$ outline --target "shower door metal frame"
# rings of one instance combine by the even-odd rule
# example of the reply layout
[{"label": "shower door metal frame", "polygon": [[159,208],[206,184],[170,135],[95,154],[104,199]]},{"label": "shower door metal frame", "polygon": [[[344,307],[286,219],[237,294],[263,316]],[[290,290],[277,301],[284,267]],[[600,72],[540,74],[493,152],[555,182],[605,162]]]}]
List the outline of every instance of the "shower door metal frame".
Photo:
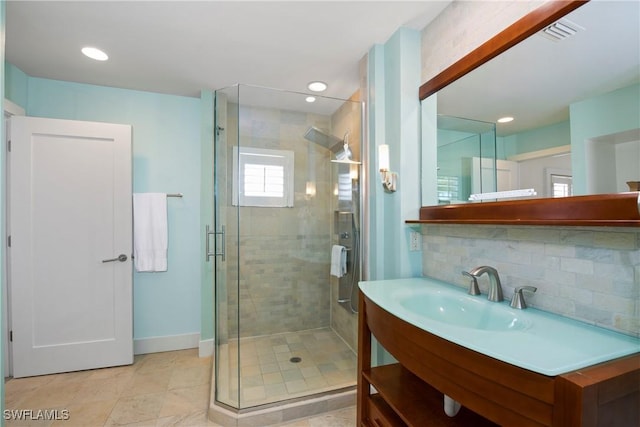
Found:
[{"label": "shower door metal frame", "polygon": [[[227,94],[223,91],[234,90],[239,97],[239,85],[214,91],[214,145],[213,150],[214,164],[213,173],[214,205],[214,227],[213,231],[207,227],[207,242],[206,255],[207,259],[214,258],[214,316],[215,320],[214,331],[214,376],[216,383],[212,389],[214,393],[213,397],[217,403],[232,410],[240,410],[240,380],[239,369],[234,373],[224,369],[232,365],[229,359],[236,357],[236,366],[239,366],[239,341],[236,353],[233,352],[229,338],[227,304],[221,304],[221,300],[228,301],[229,289],[227,277],[227,269],[232,267],[227,259],[229,240],[227,217],[228,208],[227,204],[229,188],[228,180],[233,178],[229,170],[228,160],[230,155],[227,149],[229,131],[228,124]],[[221,384],[226,384],[228,389],[223,391],[230,397],[225,400],[221,399]],[[211,236],[214,237],[213,250],[209,245]],[[222,353],[220,348],[226,344],[226,355]],[[233,397],[231,391],[235,388],[238,393]],[[227,367],[223,367],[223,361],[229,362]]]}]

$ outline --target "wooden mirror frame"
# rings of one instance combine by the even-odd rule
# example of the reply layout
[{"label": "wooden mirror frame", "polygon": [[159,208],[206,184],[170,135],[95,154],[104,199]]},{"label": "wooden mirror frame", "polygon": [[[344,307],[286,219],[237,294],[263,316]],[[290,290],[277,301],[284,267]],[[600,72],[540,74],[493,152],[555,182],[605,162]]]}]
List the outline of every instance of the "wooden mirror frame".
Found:
[{"label": "wooden mirror frame", "polygon": [[[635,227],[640,226],[640,192],[624,193],[520,200],[514,201],[429,206],[420,208],[420,219],[406,223],[431,223],[531,225],[576,226],[612,226]],[[586,4],[589,0],[550,0],[526,15],[437,75],[419,87],[419,97],[421,101],[544,28],[577,8]]]}]

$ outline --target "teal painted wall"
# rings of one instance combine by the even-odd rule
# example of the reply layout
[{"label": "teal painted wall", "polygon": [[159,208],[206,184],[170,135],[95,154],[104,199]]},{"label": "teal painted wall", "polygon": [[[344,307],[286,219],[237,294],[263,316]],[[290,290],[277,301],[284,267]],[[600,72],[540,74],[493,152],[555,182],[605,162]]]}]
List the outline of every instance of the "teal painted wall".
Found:
[{"label": "teal painted wall", "polygon": [[[377,280],[421,276],[422,252],[409,252],[409,234],[412,229],[405,224],[405,220],[418,218],[421,195],[420,103],[416,95],[420,84],[420,32],[401,27],[384,45],[376,45],[369,51],[368,60],[368,108],[370,162],[368,168],[370,178],[368,208],[370,212],[370,228],[369,255],[366,261],[367,271],[365,276],[366,280]],[[391,170],[398,173],[398,187],[396,193],[386,193],[380,183],[377,154],[380,144],[389,144]],[[393,358],[374,342],[371,362],[377,365],[393,362]]]},{"label": "teal painted wall", "polygon": [[501,148],[498,153],[500,159],[504,159],[514,155],[571,144],[570,125],[569,120],[561,122],[508,136],[499,138]]},{"label": "teal painted wall", "polygon": [[[384,209],[383,225],[385,233],[384,258],[378,261],[384,263],[384,278],[418,277],[421,273],[421,252],[409,252],[409,233],[413,230],[405,224],[405,220],[418,218],[420,205],[420,157],[420,101],[415,95],[420,85],[420,32],[406,28],[400,28],[385,44],[385,128],[384,143],[389,145],[391,170],[398,173],[398,191],[392,194],[381,192],[378,188],[377,197],[383,197]],[[372,152],[378,151],[372,147]]]},{"label": "teal painted wall", "polygon": [[438,147],[442,147],[459,141],[467,138],[478,134],[474,133],[457,131],[442,129],[437,129],[437,143]]},{"label": "teal painted wall", "polygon": [[370,219],[369,242],[369,254],[368,259],[364,261],[365,269],[363,277],[367,280],[382,280],[385,276],[384,263],[377,261],[384,259],[384,223],[380,219],[384,219],[384,193],[379,182],[379,176],[377,158],[377,145],[384,144],[385,124],[385,88],[384,45],[375,45],[368,53],[368,124],[370,160],[368,166],[368,176],[370,176],[368,205],[364,208],[369,210]]},{"label": "teal painted wall", "polygon": [[437,159],[438,155],[437,150],[438,141],[437,98],[437,93],[421,101],[421,151],[422,149],[421,162],[421,203],[424,207],[438,204],[437,183]]},{"label": "teal painted wall", "polygon": [[54,118],[129,124],[133,126],[133,192],[151,192],[184,193],[184,198],[168,198],[169,243],[168,271],[161,273],[134,273],[134,339],[201,333],[201,290],[200,191],[201,99],[35,78],[21,75],[15,67],[10,67],[12,72],[9,80],[5,82],[10,100],[25,107],[27,115]]},{"label": "teal painted wall", "polygon": [[4,89],[6,98],[23,107],[27,105],[27,99],[28,77],[22,70],[3,60],[5,67],[5,72],[3,81],[5,82]]},{"label": "teal painted wall", "polygon": [[588,139],[634,129],[640,128],[640,83],[596,97],[570,105],[570,122],[573,182],[575,195],[582,195],[587,193],[587,176],[585,150],[585,141]]},{"label": "teal painted wall", "polygon": [[[213,214],[213,201],[214,197],[213,178],[214,104],[214,94],[210,91],[201,91],[201,134],[200,169],[201,179],[200,198],[201,202],[200,211],[200,232],[204,234],[206,225],[214,229]],[[200,259],[201,267],[201,299],[200,304],[201,326],[201,340],[210,340],[214,338],[214,260],[207,262],[202,255]],[[206,241],[201,238],[200,249],[201,254],[206,253]]]},{"label": "teal painted wall", "polygon": [[443,201],[439,200],[434,204],[464,201],[467,201],[471,193],[472,179],[472,157],[481,157],[481,135],[462,132],[443,130],[438,130],[437,169],[437,175],[440,177],[458,177],[458,197],[448,201]]}]

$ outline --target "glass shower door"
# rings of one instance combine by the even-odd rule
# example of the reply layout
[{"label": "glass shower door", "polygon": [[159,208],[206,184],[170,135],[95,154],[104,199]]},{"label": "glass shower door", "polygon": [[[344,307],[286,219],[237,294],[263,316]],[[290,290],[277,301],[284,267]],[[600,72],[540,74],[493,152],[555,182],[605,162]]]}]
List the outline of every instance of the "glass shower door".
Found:
[{"label": "glass shower door", "polygon": [[[359,162],[338,164],[331,161],[350,152],[357,158],[360,152],[361,105],[357,102],[318,97],[313,105],[305,101],[304,94],[243,85],[215,91],[214,130],[214,226],[211,247],[215,244],[215,405],[239,411],[355,386],[355,353],[344,341],[355,342],[356,316],[349,306],[339,306],[348,302],[357,286],[354,272],[344,278],[341,291],[338,282],[330,277],[330,255],[337,230],[335,212],[348,211],[349,229],[339,233],[350,238],[341,242],[351,248],[357,238],[358,171]],[[353,260],[359,252],[356,246],[349,256],[348,267],[352,272],[360,264]],[[344,331],[345,339],[333,329]],[[337,175],[342,175],[340,188]]]},{"label": "glass shower door", "polygon": [[238,86],[215,91],[214,126],[214,191],[215,257],[215,306],[215,398],[218,402],[233,408],[240,408],[240,378],[239,365],[240,351],[237,331],[238,323],[238,309],[239,299],[237,282],[238,278],[238,207],[232,205],[230,190],[232,186],[232,166],[233,156],[230,148],[237,144]]}]

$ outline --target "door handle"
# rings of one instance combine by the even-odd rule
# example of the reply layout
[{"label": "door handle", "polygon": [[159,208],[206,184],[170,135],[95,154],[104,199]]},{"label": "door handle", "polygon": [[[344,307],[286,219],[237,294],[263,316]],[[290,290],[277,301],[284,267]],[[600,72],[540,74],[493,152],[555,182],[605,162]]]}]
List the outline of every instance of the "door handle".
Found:
[{"label": "door handle", "polygon": [[216,255],[210,251],[210,236],[215,234],[212,230],[211,232],[209,225],[206,225],[205,238],[205,261],[209,263],[211,257]]},{"label": "door handle", "polygon": [[[208,262],[212,256],[222,256],[221,260],[225,262],[225,227],[221,225],[221,231],[217,232],[218,231],[211,231],[208,225],[206,226],[205,241],[206,239],[205,249],[205,260]],[[214,247],[214,252],[211,252],[210,247],[210,239],[209,239],[211,235],[215,236],[217,235],[221,235],[221,244],[222,248],[220,253]],[[215,246],[217,246],[217,238],[216,240]]]},{"label": "door handle", "polygon": [[102,260],[102,263],[113,262],[117,261],[121,262],[125,262],[128,258],[127,255],[123,254],[120,254],[119,256],[115,258]]}]

